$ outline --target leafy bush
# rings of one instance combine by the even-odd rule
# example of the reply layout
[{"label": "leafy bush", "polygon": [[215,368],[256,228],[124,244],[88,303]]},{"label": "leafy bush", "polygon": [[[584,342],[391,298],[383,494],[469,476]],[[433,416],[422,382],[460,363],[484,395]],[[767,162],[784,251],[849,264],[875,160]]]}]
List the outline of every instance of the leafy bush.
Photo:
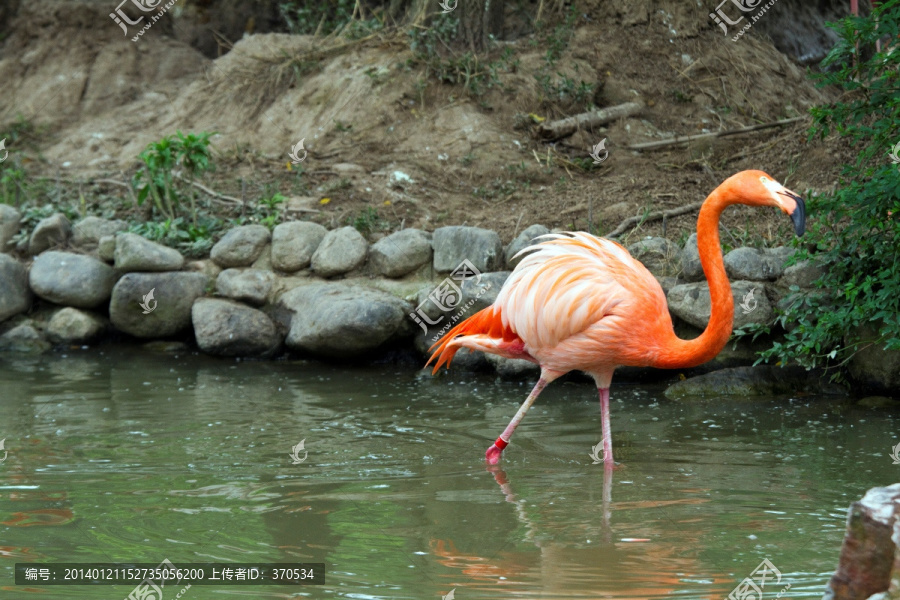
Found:
[{"label": "leafy bush", "polygon": [[[819,86],[835,85],[846,91],[837,102],[812,109],[815,122],[809,137],[824,137],[833,131],[850,142],[858,153],[855,162],[844,166],[836,191],[809,199],[810,228],[806,245],[795,258],[818,261],[825,273],[815,284],[822,292],[796,295],[794,301],[779,318],[782,325],[794,325],[784,339],[762,354],[763,359],[793,360],[807,367],[826,366],[835,370],[834,376],[841,377],[842,368],[855,353],[870,345],[900,350],[900,167],[888,158],[893,145],[900,143],[900,45],[897,38],[900,24],[900,0],[889,0],[873,10],[871,16],[847,18],[831,26],[840,36],[840,41],[823,61],[824,73],[816,76]],[[859,49],[867,50],[886,35],[888,44],[865,60]]]}]

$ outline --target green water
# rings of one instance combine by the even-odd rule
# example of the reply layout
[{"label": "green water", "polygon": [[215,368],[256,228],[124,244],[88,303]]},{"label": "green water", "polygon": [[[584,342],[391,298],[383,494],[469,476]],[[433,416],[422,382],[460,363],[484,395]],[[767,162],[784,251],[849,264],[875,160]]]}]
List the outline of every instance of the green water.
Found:
[{"label": "green water", "polygon": [[[182,599],[272,598],[437,599],[455,589],[455,600],[498,598],[723,598],[767,557],[783,577],[764,588],[769,598],[791,583],[783,598],[819,598],[837,560],[848,505],[871,487],[897,482],[900,469],[888,455],[897,438],[898,413],[852,407],[846,399],[805,398],[682,404],[665,400],[661,387],[615,385],[612,390],[612,422],[617,468],[604,504],[604,471],[588,455],[601,438],[596,392],[586,383],[553,382],[520,426],[498,469],[489,470],[482,460],[485,449],[509,421],[531,385],[458,374],[433,379],[414,369],[387,366],[351,369],[306,362],[234,362],[190,354],[163,355],[110,346],[39,357],[0,356],[0,439],[6,437],[7,460],[0,465],[0,598],[123,599],[134,586],[15,586],[12,565],[19,562],[316,562],[327,564],[326,585],[318,587],[191,587]],[[292,465],[291,448],[304,439],[308,458]]]}]

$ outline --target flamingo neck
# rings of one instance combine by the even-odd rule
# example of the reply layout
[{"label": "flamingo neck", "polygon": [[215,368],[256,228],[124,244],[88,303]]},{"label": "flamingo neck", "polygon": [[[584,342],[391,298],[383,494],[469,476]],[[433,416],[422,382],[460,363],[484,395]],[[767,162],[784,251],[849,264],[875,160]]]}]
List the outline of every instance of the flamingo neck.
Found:
[{"label": "flamingo neck", "polygon": [[663,368],[684,368],[696,366],[712,359],[722,350],[732,333],[734,310],[734,303],[730,285],[724,266],[719,237],[719,221],[722,211],[735,202],[732,195],[720,187],[709,195],[701,207],[697,227],[697,241],[700,260],[703,270],[708,282],[711,301],[711,316],[706,328],[699,337],[691,340],[682,340],[674,335],[661,350],[656,366]]}]

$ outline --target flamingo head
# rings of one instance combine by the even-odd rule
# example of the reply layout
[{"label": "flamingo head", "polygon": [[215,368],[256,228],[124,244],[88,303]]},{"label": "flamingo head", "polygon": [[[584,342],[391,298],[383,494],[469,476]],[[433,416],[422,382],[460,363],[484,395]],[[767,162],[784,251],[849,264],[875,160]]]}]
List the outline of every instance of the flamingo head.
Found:
[{"label": "flamingo head", "polygon": [[773,206],[780,209],[791,218],[797,236],[802,236],[805,231],[805,202],[799,195],[783,186],[768,175],[761,171],[744,171],[735,177],[740,177],[744,200],[746,204],[765,206]]}]

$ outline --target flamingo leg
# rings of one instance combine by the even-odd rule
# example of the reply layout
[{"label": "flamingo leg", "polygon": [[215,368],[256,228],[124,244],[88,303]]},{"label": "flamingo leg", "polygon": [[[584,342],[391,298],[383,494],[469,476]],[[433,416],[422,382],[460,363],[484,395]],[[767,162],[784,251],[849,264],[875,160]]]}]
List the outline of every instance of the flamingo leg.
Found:
[{"label": "flamingo leg", "polygon": [[540,393],[552,379],[546,378],[542,372],[542,375],[529,395],[509,424],[503,432],[486,452],[485,457],[487,462],[493,465],[499,462],[503,449],[508,445],[512,434]]},{"label": "flamingo leg", "polygon": [[609,387],[604,388],[598,388],[601,412],[602,441],[604,454],[604,469],[611,469],[614,465],[612,450],[609,402]]}]

